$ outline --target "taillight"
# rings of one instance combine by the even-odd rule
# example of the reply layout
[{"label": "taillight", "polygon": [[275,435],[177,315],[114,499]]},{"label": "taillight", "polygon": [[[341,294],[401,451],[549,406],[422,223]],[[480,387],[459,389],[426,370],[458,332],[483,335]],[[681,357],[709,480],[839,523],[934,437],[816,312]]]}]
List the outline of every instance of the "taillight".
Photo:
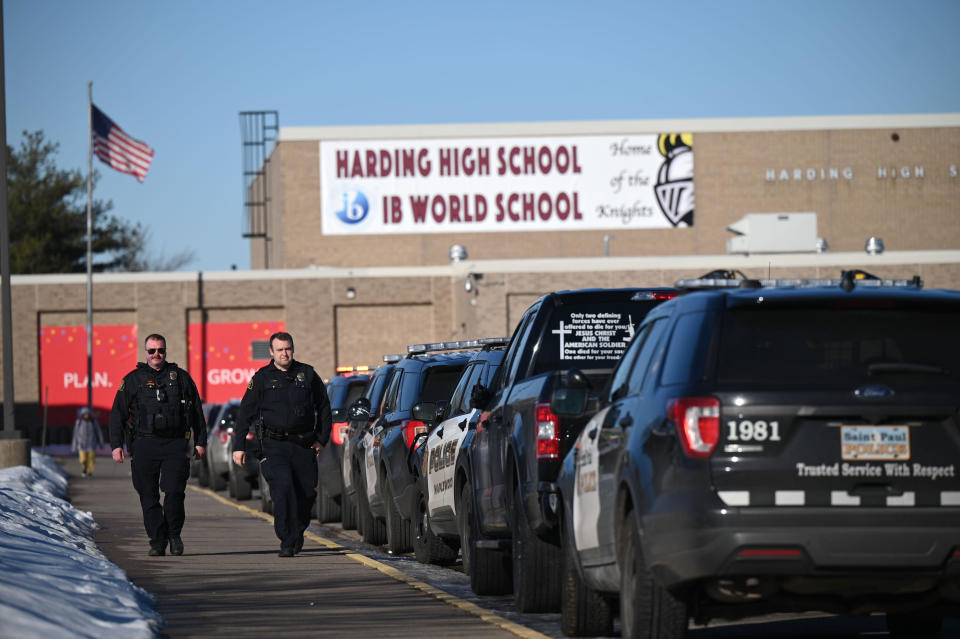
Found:
[{"label": "taillight", "polygon": [[427,432],[427,427],[424,422],[416,420],[404,420],[401,425],[403,437],[407,447],[411,447],[417,434]]},{"label": "taillight", "polygon": [[332,428],[331,435],[333,443],[337,445],[342,445],[345,437],[348,426],[347,422],[338,422],[332,424]]},{"label": "taillight", "polygon": [[559,418],[553,412],[548,402],[538,402],[535,406],[537,455],[537,459],[555,459],[559,457],[560,449]]},{"label": "taillight", "polygon": [[245,437],[246,441],[252,441],[255,437],[255,433],[252,432],[248,432]]},{"label": "taillight", "polygon": [[711,455],[719,439],[719,428],[720,402],[714,397],[684,397],[669,400],[667,404],[667,415],[677,428],[684,451],[688,457],[701,458],[706,458]]}]

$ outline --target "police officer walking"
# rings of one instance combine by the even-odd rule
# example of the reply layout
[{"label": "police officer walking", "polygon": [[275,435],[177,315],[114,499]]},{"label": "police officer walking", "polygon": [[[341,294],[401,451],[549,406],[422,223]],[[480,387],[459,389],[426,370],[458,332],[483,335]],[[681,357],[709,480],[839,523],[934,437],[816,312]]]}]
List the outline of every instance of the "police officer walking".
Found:
[{"label": "police officer walking", "polygon": [[246,434],[255,426],[261,449],[260,469],[269,486],[273,504],[275,532],[280,541],[279,557],[292,557],[302,549],[305,531],[309,525],[318,479],[316,456],[329,439],[332,421],[329,400],[322,380],[310,365],[293,360],[294,345],[292,336],[284,331],[270,336],[269,349],[272,360],[254,374],[241,401],[240,417],[235,428],[233,462],[242,467],[246,457]]},{"label": "police officer walking", "polygon": [[[111,411],[109,433],[113,459],[120,464],[126,458],[123,446],[125,430],[133,438],[130,447],[133,485],[139,495],[145,528],[150,541],[149,556],[163,556],[169,542],[171,554],[182,555],[184,548],[180,535],[185,519],[184,502],[186,485],[189,474],[189,445],[192,430],[197,457],[204,458],[206,450],[206,434],[200,398],[195,384],[187,372],[166,360],[166,345],[164,336],[152,334],[145,339],[146,360],[125,376],[119,388]],[[162,506],[159,499],[161,489],[165,495]]]}]

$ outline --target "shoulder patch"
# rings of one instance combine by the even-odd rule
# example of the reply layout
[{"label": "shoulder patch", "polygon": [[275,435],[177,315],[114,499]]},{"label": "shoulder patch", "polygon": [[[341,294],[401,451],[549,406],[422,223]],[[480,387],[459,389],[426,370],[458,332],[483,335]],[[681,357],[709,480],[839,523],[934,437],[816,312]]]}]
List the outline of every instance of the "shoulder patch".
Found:
[{"label": "shoulder patch", "polygon": [[125,380],[122,380],[118,389],[118,391],[123,391],[124,389],[125,384]]},{"label": "shoulder patch", "polygon": [[253,380],[251,377],[251,379],[248,383],[247,388],[248,390],[252,390],[253,388]]}]

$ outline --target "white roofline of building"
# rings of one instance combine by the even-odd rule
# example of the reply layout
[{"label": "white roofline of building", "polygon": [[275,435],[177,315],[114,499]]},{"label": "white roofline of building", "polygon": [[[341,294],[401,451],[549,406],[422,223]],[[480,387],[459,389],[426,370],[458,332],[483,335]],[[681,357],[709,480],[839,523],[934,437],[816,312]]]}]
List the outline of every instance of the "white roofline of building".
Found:
[{"label": "white roofline of building", "polygon": [[[93,274],[95,284],[171,282],[221,281],[302,279],[332,279],[402,277],[457,277],[472,273],[540,273],[563,272],[675,270],[754,269],[761,268],[858,267],[936,264],[960,264],[960,250],[932,250],[928,251],[887,251],[878,255],[869,255],[863,252],[791,253],[740,255],[639,256],[484,260],[467,260],[446,265],[397,267],[310,267],[299,269],[153,272],[149,273],[109,273]],[[42,275],[15,275],[11,277],[11,285],[77,284],[86,282],[86,274],[46,274]]]},{"label": "white roofline of building", "polygon": [[960,113],[940,113],[936,114],[868,114],[860,115],[677,119],[482,123],[346,126],[280,126],[278,141],[285,142],[321,140],[338,140],[473,137],[501,137],[567,135],[655,134],[667,132],[699,133],[716,132],[784,131],[956,127],[960,126]]}]

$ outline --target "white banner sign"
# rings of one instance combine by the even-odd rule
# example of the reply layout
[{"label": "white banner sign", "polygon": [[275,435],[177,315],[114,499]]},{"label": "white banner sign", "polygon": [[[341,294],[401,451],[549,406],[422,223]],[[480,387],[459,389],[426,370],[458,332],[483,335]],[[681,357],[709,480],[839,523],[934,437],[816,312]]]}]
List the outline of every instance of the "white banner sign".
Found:
[{"label": "white banner sign", "polygon": [[320,142],[320,175],[323,235],[407,233],[440,233],[670,228],[694,224],[693,134],[437,139]]}]

